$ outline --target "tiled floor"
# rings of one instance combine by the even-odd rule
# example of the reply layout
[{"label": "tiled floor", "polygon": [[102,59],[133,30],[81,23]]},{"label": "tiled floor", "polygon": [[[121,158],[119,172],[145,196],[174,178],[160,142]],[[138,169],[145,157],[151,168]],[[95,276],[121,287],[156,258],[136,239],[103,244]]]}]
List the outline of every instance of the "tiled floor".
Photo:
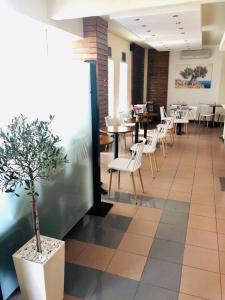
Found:
[{"label": "tiled floor", "polygon": [[[131,190],[130,176],[126,174],[121,174],[121,190],[117,190],[117,173],[113,174],[113,189],[112,198],[114,205],[107,217],[103,219],[99,217],[85,216],[66,237],[66,269],[65,286],[66,300],[83,299],[100,300],[198,300],[202,299],[215,300],[225,300],[225,194],[223,182],[219,177],[225,177],[225,145],[218,139],[223,129],[219,128],[207,128],[203,126],[191,125],[187,136],[176,136],[174,145],[168,148],[168,158],[163,158],[161,149],[157,149],[157,158],[160,172],[152,179],[146,158],[143,159],[142,172],[144,182],[145,194],[141,193],[139,178],[135,176],[139,197],[139,202],[136,206]],[[107,170],[107,164],[113,157],[112,152],[101,153],[102,170],[101,174],[105,189],[108,185],[109,177]],[[128,155],[122,150],[120,156]]]}]

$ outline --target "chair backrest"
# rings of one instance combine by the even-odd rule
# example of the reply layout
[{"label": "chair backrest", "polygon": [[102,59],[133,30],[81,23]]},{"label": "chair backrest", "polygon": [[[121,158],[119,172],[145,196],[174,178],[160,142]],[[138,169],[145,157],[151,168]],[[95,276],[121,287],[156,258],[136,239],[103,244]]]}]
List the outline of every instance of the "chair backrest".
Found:
[{"label": "chair backrest", "polygon": [[153,132],[153,133],[148,141],[147,145],[143,146],[145,147],[145,152],[149,152],[148,151],[150,152],[152,150],[156,150],[156,148],[158,140],[159,131],[155,129]]},{"label": "chair backrest", "polygon": [[120,122],[121,125],[125,125],[125,119],[128,118],[127,114],[124,112],[119,112],[119,116]]},{"label": "chair backrest", "polygon": [[165,125],[166,126],[163,126],[157,127],[157,129],[159,133],[161,138],[165,138],[167,134],[169,127],[170,129],[171,124],[173,124],[173,119],[171,118],[172,119],[167,119]]},{"label": "chair backrest", "polygon": [[197,119],[197,115],[198,107],[196,106],[189,106],[189,119],[196,120]]},{"label": "chair backrest", "polygon": [[165,109],[163,105],[162,107],[161,105],[160,110],[161,121],[165,120],[165,119],[167,116],[166,110]]},{"label": "chair backrest", "polygon": [[128,167],[132,160],[133,162],[134,160],[133,166],[133,170],[135,170],[140,167],[141,163],[142,156],[144,147],[146,140],[144,137],[141,143],[137,143],[136,146],[136,148],[134,152],[133,150],[132,156],[128,164]]},{"label": "chair backrest", "polygon": [[199,110],[200,114],[207,114],[212,113],[212,108],[210,108],[209,104],[200,104]]},{"label": "chair backrest", "polygon": [[113,126],[113,118],[112,120],[111,116],[105,116],[105,121],[106,127],[111,126]]},{"label": "chair backrest", "polygon": [[189,118],[189,110],[185,109],[185,110],[180,109],[176,111],[175,114],[175,118],[178,119],[183,119],[188,120]]}]

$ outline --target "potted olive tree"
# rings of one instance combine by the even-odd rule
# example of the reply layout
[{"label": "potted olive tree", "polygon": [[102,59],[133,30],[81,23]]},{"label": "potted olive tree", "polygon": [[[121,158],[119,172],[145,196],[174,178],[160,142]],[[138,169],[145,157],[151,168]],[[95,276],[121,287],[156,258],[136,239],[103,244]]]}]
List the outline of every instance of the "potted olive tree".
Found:
[{"label": "potted olive tree", "polygon": [[22,294],[23,300],[62,300],[64,287],[64,265],[65,249],[64,242],[59,240],[40,235],[37,199],[39,198],[38,189],[38,185],[40,181],[49,179],[54,174],[67,162],[67,158],[59,144],[60,140],[58,136],[53,134],[50,127],[54,117],[50,115],[48,122],[37,119],[29,123],[27,119],[24,115],[19,115],[18,117],[14,117],[5,130],[0,130],[0,188],[7,193],[13,193],[18,197],[20,197],[18,190],[24,188],[26,193],[32,204],[33,225],[34,231],[34,237],[29,241],[13,255],[14,264]]}]

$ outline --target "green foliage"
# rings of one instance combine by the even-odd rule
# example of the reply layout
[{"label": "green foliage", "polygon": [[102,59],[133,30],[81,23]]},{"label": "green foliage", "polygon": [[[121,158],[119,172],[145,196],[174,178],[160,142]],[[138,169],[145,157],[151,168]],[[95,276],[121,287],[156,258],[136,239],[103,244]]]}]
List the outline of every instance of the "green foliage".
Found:
[{"label": "green foliage", "polygon": [[47,179],[67,162],[68,162],[67,157],[63,152],[63,148],[58,146],[60,139],[57,135],[54,135],[50,129],[50,125],[54,118],[51,114],[48,121],[42,121],[37,119],[29,123],[24,115],[19,115],[18,117],[14,117],[6,130],[0,130],[0,188],[7,193],[14,192],[18,185],[23,185],[29,196],[39,196],[35,189],[34,183],[39,180],[43,179]]}]

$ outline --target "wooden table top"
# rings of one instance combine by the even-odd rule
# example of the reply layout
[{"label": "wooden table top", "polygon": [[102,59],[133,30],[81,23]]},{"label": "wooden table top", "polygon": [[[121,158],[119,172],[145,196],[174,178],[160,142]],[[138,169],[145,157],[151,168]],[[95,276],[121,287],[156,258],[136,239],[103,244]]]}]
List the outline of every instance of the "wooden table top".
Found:
[{"label": "wooden table top", "polygon": [[138,113],[138,116],[141,117],[152,117],[157,116],[160,114],[156,112],[144,112],[142,113]]},{"label": "wooden table top", "polygon": [[133,130],[133,128],[132,127],[120,126],[107,126],[109,127],[101,128],[102,133],[103,132],[112,133],[123,133],[132,132]]},{"label": "wooden table top", "polygon": [[113,138],[107,135],[100,134],[99,139],[100,137],[100,145],[107,145],[112,144],[114,140],[113,139]]}]

